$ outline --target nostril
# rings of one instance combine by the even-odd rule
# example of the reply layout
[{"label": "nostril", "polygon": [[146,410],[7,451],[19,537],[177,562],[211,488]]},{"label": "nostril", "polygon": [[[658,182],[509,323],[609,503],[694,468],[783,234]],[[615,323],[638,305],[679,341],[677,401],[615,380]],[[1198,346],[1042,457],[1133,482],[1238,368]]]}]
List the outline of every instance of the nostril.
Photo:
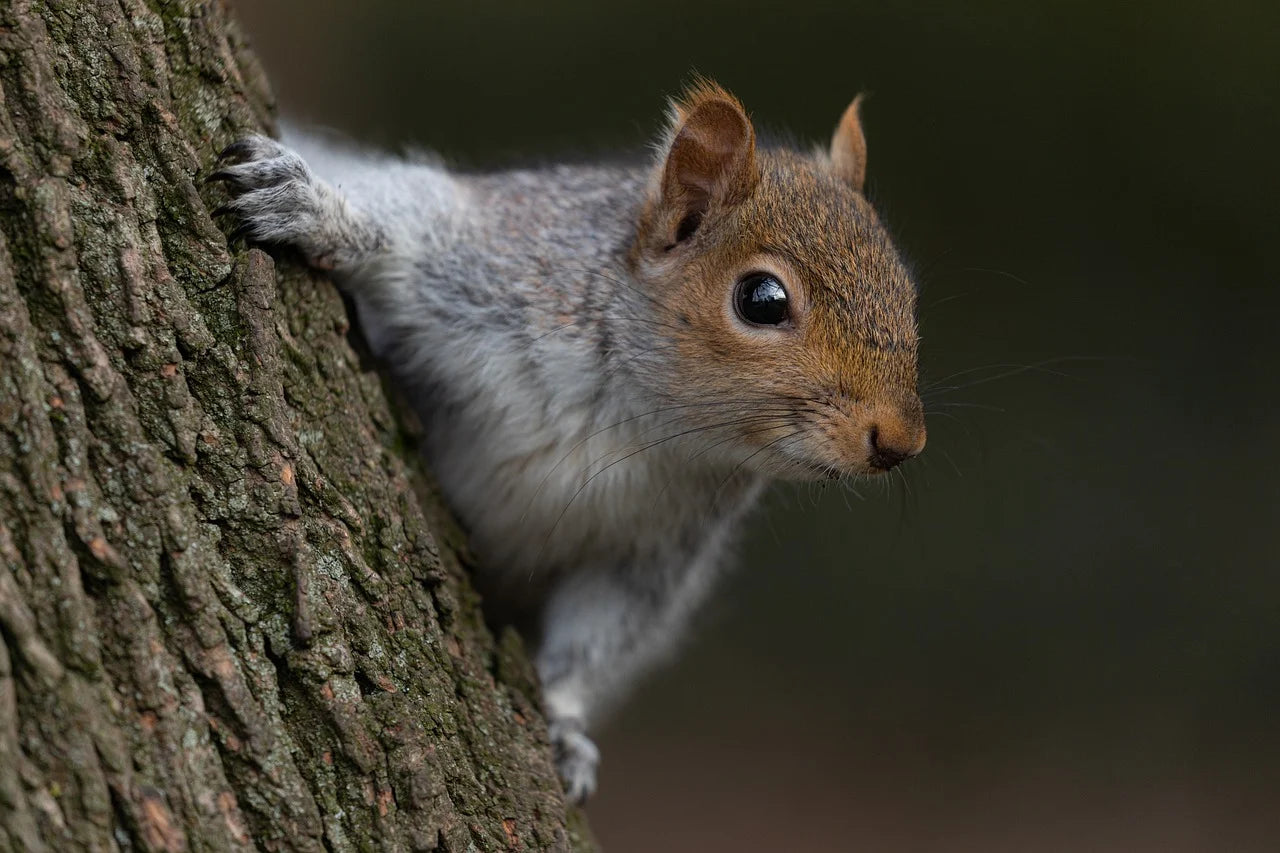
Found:
[{"label": "nostril", "polygon": [[869,435],[869,440],[871,451],[869,462],[871,466],[883,470],[892,469],[915,454],[910,450],[905,450],[884,440],[878,426],[872,426]]},{"label": "nostril", "polygon": [[892,469],[904,461],[909,458],[909,454],[903,453],[899,451],[887,449],[880,449],[873,454],[870,460],[872,466],[884,470]]}]

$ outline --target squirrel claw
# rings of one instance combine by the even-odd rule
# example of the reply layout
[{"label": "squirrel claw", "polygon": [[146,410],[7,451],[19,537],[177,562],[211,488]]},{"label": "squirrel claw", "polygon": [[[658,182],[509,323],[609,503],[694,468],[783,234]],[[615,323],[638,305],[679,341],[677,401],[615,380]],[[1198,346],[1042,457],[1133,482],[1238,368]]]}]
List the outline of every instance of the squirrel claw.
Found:
[{"label": "squirrel claw", "polygon": [[220,162],[228,160],[240,160],[252,153],[253,148],[253,144],[248,138],[242,138],[237,140],[224,148],[217,156],[217,160]]}]

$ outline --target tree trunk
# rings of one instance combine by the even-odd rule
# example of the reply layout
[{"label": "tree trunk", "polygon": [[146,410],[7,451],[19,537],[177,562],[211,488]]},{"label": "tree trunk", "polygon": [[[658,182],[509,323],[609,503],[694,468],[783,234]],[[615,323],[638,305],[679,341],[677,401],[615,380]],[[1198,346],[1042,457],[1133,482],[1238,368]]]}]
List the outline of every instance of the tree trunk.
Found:
[{"label": "tree trunk", "polygon": [[427,487],[400,419],[378,376],[348,345],[345,308],[332,286],[293,270],[278,275],[270,257],[256,250],[232,252],[209,212],[220,192],[201,183],[219,147],[268,123],[270,95],[241,37],[218,0],[0,0],[0,850],[584,850],[591,847],[577,813],[566,808],[549,754],[532,672],[514,635],[490,636],[457,558],[459,537]]}]

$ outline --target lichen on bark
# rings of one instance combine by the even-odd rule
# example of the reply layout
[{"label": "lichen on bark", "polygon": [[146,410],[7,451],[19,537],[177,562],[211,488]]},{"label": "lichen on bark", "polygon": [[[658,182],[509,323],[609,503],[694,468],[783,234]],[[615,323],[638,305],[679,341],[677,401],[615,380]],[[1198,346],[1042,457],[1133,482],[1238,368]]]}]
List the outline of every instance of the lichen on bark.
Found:
[{"label": "lichen on bark", "polygon": [[348,344],[346,311],[332,286],[242,247],[232,250],[208,211],[218,191],[203,184],[217,150],[242,133],[270,127],[270,98],[265,81],[222,3],[213,0],[14,0],[0,5],[0,850],[146,850],[585,850],[591,846],[578,814],[566,809],[549,755],[532,673],[515,636],[491,637],[443,521],[381,380]]}]

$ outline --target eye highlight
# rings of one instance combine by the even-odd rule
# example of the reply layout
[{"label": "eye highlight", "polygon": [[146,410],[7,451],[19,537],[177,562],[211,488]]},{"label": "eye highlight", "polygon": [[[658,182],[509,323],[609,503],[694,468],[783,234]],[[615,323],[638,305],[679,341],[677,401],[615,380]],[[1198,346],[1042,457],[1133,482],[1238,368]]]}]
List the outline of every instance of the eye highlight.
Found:
[{"label": "eye highlight", "polygon": [[758,272],[749,274],[741,279],[736,286],[734,303],[739,317],[748,324],[764,326],[777,326],[787,321],[790,316],[788,297],[785,287],[777,277],[771,274]]}]

